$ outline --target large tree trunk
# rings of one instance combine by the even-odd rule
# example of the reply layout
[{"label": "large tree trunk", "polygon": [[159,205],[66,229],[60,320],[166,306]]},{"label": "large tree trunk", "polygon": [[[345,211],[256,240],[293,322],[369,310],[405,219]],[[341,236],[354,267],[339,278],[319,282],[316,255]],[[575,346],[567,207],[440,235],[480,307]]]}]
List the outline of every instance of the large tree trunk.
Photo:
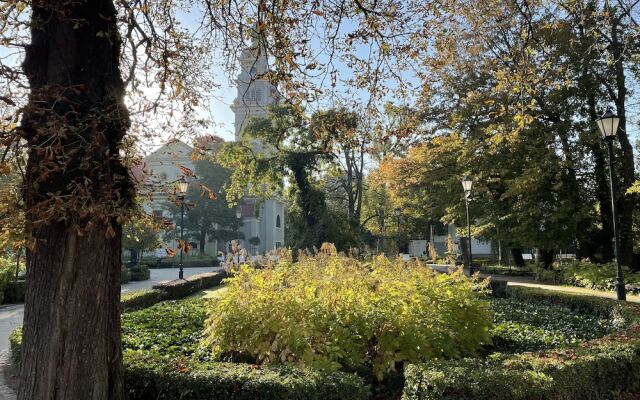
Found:
[{"label": "large tree trunk", "polygon": [[18,399],[23,400],[76,399],[109,400],[123,399],[120,333],[120,251],[122,230],[117,216],[130,205],[133,191],[129,177],[119,158],[119,146],[128,126],[128,116],[122,100],[124,91],[119,69],[120,42],[116,24],[116,12],[112,0],[34,0],[32,4],[31,43],[27,48],[24,69],[29,79],[31,91],[28,104],[23,111],[21,134],[27,142],[29,151],[24,192],[27,228],[33,240],[27,254],[27,288],[24,318],[24,328]]},{"label": "large tree trunk", "polygon": [[105,229],[93,229],[83,237],[65,224],[52,224],[37,230],[36,234],[41,239],[35,249],[28,253],[27,288],[25,307],[22,358],[20,373],[19,399],[123,399],[121,368],[120,315],[120,268],[119,264],[120,240],[114,239],[105,241]]}]

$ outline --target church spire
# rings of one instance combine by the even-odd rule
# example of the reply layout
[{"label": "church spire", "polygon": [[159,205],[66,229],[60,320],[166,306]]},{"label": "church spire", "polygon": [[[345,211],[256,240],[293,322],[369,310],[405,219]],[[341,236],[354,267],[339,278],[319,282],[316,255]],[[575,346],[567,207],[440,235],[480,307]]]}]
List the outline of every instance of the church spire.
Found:
[{"label": "church spire", "polygon": [[231,108],[235,115],[235,134],[236,140],[240,140],[240,135],[245,124],[252,117],[267,117],[267,107],[276,102],[276,88],[267,80],[264,77],[268,70],[268,62],[266,54],[260,42],[259,32],[255,26],[251,30],[251,44],[243,49],[239,57],[240,67],[240,73],[236,80],[237,92],[237,96]]}]

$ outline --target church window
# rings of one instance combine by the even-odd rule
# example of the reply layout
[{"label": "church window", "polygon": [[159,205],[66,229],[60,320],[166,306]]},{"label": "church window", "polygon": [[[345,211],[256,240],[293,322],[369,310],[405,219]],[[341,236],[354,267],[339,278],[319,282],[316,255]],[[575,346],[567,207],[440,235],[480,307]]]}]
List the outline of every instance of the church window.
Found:
[{"label": "church window", "polygon": [[280,215],[277,215],[276,220],[276,227],[279,228],[281,227],[281,222]]},{"label": "church window", "polygon": [[261,102],[263,97],[263,93],[262,88],[258,87],[256,88],[255,89],[255,101],[257,102]]}]

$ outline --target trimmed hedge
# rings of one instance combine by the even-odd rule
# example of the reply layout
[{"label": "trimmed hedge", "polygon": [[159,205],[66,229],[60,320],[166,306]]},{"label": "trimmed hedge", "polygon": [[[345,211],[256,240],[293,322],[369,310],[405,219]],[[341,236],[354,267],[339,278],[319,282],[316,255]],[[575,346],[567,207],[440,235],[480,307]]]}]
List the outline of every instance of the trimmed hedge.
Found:
[{"label": "trimmed hedge", "polygon": [[[263,367],[247,364],[191,361],[183,358],[178,359],[164,357],[152,351],[123,351],[123,373],[126,398],[132,400],[160,399],[167,400],[207,400],[222,399],[257,400],[364,400],[369,398],[369,388],[358,375],[341,372],[327,372],[287,367]],[[202,274],[183,280],[168,282],[158,286],[164,289],[141,290],[122,295],[123,309],[128,310],[145,307],[173,296],[183,297],[193,291],[219,284],[227,275],[223,272]],[[15,367],[19,362],[22,330],[19,326],[10,336],[11,352]]]},{"label": "trimmed hedge", "polygon": [[307,369],[280,367],[259,367],[248,364],[205,362],[200,362],[181,360],[167,360],[156,354],[140,351],[124,352],[124,375],[126,396],[128,400],[145,400],[150,399],[179,400],[183,399],[198,400],[228,399],[257,400],[277,400],[281,399],[302,400],[363,400],[369,398],[369,389],[360,378],[353,374],[338,372],[324,372]]},{"label": "trimmed hedge", "polygon": [[126,267],[122,266],[121,269],[121,284],[128,283],[131,279],[131,274],[130,270]]},{"label": "trimmed hedge", "polygon": [[147,308],[166,299],[166,294],[163,290],[149,289],[142,289],[123,294],[121,296],[121,305],[123,311],[128,311]]},{"label": "trimmed hedge", "polygon": [[[216,267],[220,265],[219,259],[209,259],[201,260],[203,259],[190,260],[188,259],[183,261],[183,268],[197,268]],[[157,261],[149,264],[151,268],[174,268],[178,266],[179,263],[176,259],[170,258],[162,260],[159,264]]]},{"label": "trimmed hedge", "polygon": [[219,285],[228,275],[225,271],[204,273],[191,276],[185,279],[179,279],[161,283],[154,285],[153,289],[163,290],[167,294],[167,299],[176,299],[185,297],[198,291]]},{"label": "trimmed hedge", "polygon": [[135,267],[131,267],[129,268],[131,276],[130,280],[133,281],[142,281],[150,279],[150,271],[148,266],[146,265],[142,265]]},{"label": "trimmed hedge", "polygon": [[405,370],[404,400],[468,399],[483,400],[522,399],[604,399],[640,390],[640,307],[636,304],[622,304],[613,300],[520,287],[514,288],[509,287],[509,296],[553,304],[584,312],[608,316],[630,326],[622,331],[603,338],[584,342],[572,347],[532,353],[524,353],[513,355],[495,354],[486,359],[471,359],[440,361],[408,366]]},{"label": "trimmed hedge", "polygon": [[[364,400],[369,397],[369,389],[362,379],[353,374],[338,372],[326,372],[286,367],[259,367],[248,364],[187,361],[183,359],[168,359],[152,352],[144,351],[125,351],[123,355],[125,392],[127,400],[145,400],[152,399],[175,400],[212,400],[217,399],[260,400]],[[21,342],[21,328],[17,328],[10,336],[11,355],[15,366],[19,361]]]}]

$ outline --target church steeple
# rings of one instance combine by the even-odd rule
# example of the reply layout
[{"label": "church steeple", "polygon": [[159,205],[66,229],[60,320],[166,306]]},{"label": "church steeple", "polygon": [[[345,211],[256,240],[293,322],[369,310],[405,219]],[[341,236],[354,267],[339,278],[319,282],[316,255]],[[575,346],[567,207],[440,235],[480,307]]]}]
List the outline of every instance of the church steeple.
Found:
[{"label": "church steeple", "polygon": [[245,124],[252,117],[267,117],[267,106],[276,103],[276,88],[264,77],[268,69],[268,65],[266,53],[260,44],[258,34],[254,29],[251,44],[242,51],[239,57],[240,67],[240,73],[236,80],[237,92],[237,96],[231,108],[235,115],[235,139],[239,141],[241,132]]}]

